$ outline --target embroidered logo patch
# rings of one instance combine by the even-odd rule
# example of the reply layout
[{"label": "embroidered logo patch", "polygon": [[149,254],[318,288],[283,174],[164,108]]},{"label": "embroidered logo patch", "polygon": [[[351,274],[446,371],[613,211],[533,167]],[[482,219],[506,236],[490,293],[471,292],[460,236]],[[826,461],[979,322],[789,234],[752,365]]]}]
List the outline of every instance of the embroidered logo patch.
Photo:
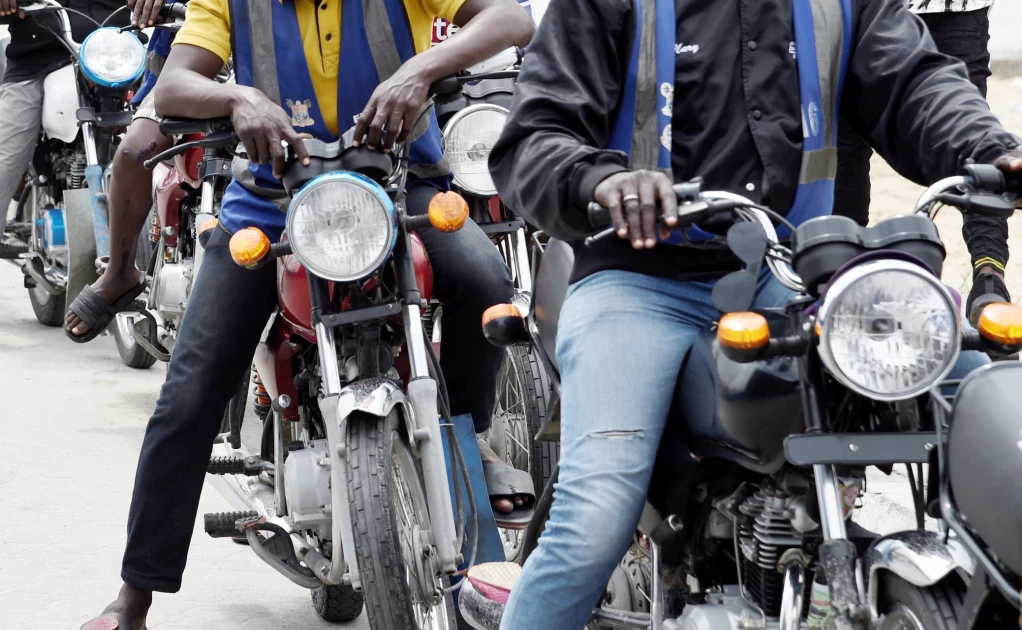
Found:
[{"label": "embroidered logo patch", "polygon": [[819,107],[816,102],[810,102],[808,106],[808,119],[810,131],[814,137],[819,135],[820,131],[819,111]]},{"label": "embroidered logo patch", "polygon": [[664,115],[670,117],[673,113],[674,87],[672,83],[661,83],[660,91],[665,99],[665,103],[661,110]]},{"label": "embroidered logo patch", "polygon": [[672,128],[671,124],[667,124],[664,128],[660,137],[661,145],[669,151],[672,149]]},{"label": "embroidered logo patch", "polygon": [[308,127],[314,125],[315,121],[310,117],[309,112],[311,105],[311,100],[307,99],[300,101],[294,101],[288,99],[286,103],[291,113],[291,123],[293,127]]}]

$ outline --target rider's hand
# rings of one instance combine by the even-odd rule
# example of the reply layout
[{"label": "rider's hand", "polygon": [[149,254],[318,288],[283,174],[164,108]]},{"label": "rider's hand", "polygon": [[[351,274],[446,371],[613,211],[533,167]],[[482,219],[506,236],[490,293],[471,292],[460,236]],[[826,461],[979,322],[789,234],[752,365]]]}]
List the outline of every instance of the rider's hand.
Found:
[{"label": "rider's hand", "polygon": [[311,162],[308,153],[298,133],[293,129],[290,118],[281,107],[256,89],[239,87],[238,94],[232,112],[232,120],[236,134],[244,145],[250,162],[261,164],[273,162],[273,175],[278,178],[283,177],[285,164],[284,144],[290,145],[304,165],[308,166]]},{"label": "rider's hand", "polygon": [[128,6],[132,14],[132,18],[131,22],[133,26],[139,26],[144,27],[151,26],[159,20],[159,14],[164,2],[163,0],[127,0]]},{"label": "rider's hand", "polygon": [[366,144],[369,149],[375,149],[378,144],[385,126],[387,133],[383,148],[387,152],[391,151],[394,145],[402,143],[407,139],[412,130],[419,112],[426,100],[429,92],[430,80],[413,59],[401,66],[396,73],[377,87],[358,119],[354,132],[354,145],[359,146],[367,133]]},{"label": "rider's hand", "polygon": [[[1010,177],[1018,181],[1022,182],[1022,145],[994,160],[994,164],[997,168]],[[1022,196],[1014,202],[1017,207],[1022,208]]]},{"label": "rider's hand", "polygon": [[0,0],[0,16],[5,16],[12,15],[18,13],[17,4],[17,0]]},{"label": "rider's hand", "polygon": [[677,223],[677,202],[672,179],[662,172],[641,170],[620,172],[608,177],[598,184],[594,193],[595,201],[609,209],[614,228],[620,238],[629,239],[635,249],[653,248],[657,241],[658,203],[666,225],[673,226]]}]

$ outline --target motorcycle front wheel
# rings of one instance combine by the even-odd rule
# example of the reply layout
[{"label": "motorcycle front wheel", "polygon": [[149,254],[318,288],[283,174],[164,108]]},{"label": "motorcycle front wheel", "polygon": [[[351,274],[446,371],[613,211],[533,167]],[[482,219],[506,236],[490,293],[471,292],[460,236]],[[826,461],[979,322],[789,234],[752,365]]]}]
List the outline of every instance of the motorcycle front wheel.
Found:
[{"label": "motorcycle front wheel", "polygon": [[123,364],[128,367],[135,369],[149,369],[158,360],[136,341],[132,335],[131,330],[134,322],[130,317],[119,314],[114,318],[113,334],[117,348]]},{"label": "motorcycle front wheel", "polygon": [[883,616],[877,630],[955,630],[958,624],[957,620],[963,604],[965,593],[964,586],[953,576],[929,587],[918,587],[892,574],[880,576],[884,581],[880,590],[879,611]]},{"label": "motorcycle front wheel", "polygon": [[[559,442],[537,441],[535,436],[543,426],[547,412],[547,387],[540,363],[534,351],[525,346],[507,347],[498,377],[497,398],[488,437],[489,443],[494,452],[510,465],[531,474],[537,499],[550,477],[559,457]],[[523,530],[499,529],[507,562],[525,563],[522,551]]]},{"label": "motorcycle front wheel", "polygon": [[401,431],[402,424],[396,407],[386,418],[355,412],[348,418],[345,462],[356,559],[371,628],[394,630],[454,630],[456,621],[450,605],[452,597],[448,595],[433,603],[426,600],[422,595],[435,593],[441,587],[439,582],[420,584],[429,528],[428,508],[418,465]]}]

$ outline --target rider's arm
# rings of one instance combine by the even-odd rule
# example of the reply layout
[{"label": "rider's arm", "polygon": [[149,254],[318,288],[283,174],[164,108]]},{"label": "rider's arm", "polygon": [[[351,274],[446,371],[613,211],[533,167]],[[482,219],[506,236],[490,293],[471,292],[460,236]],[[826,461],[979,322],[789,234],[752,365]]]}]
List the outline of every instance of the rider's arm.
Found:
[{"label": "rider's arm", "polygon": [[551,2],[527,54],[514,99],[512,113],[489,159],[491,173],[503,200],[530,221],[557,238],[574,241],[591,233],[584,206],[593,199],[595,187],[606,177],[626,169],[626,157],[622,153],[598,149],[609,137],[625,74],[633,22],[630,2],[599,0],[558,0]]},{"label": "rider's arm", "polygon": [[1003,128],[975,87],[969,82],[965,67],[961,62],[938,52],[922,21],[908,11],[903,0],[861,0],[852,4],[858,8],[851,60],[842,105],[842,114],[878,151],[901,174],[923,185],[956,173],[967,158],[988,163],[1019,145],[1022,141]]},{"label": "rider's arm", "polygon": [[186,21],[175,39],[175,44],[168,56],[155,90],[155,104],[158,115],[203,118],[229,116],[232,112],[232,100],[236,98],[239,86],[232,84],[219,84],[214,79],[231,55],[231,34],[229,16],[225,1],[217,0],[193,0],[188,4]]}]

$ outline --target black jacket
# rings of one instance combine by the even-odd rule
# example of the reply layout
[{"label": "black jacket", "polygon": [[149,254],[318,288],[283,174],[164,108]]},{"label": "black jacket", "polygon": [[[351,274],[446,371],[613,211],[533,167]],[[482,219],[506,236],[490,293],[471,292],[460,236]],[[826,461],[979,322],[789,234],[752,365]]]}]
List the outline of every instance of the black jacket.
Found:
[{"label": "black jacket", "polygon": [[[17,82],[39,78],[71,62],[70,53],[52,33],[61,31],[59,18],[55,15],[48,15],[20,18],[16,15],[2,18],[0,22],[8,24],[11,39],[6,51],[8,62],[3,82]],[[57,0],[63,5],[86,14],[101,23],[116,10],[126,6],[126,0]],[[79,43],[97,27],[80,15],[69,11],[73,37]],[[130,15],[126,7],[107,25],[114,26],[124,26],[130,24]]]},{"label": "black jacket", "polygon": [[[789,0],[676,0],[678,25],[672,159],[676,181],[702,175],[709,189],[732,190],[786,214],[794,198],[801,156],[801,122]],[[551,2],[527,54],[507,125],[490,158],[490,171],[504,202],[554,237],[575,242],[592,232],[584,212],[599,181],[627,167],[625,154],[602,149],[616,118],[634,27],[633,4],[626,0],[558,0]],[[955,173],[967,158],[988,162],[1022,142],[1002,128],[958,61],[937,52],[921,21],[906,10],[903,0],[851,0],[855,19],[851,60],[842,100],[842,114],[900,174],[923,185]],[[577,246],[573,281],[602,269],[622,269],[671,278],[715,277],[737,265],[727,254],[662,245],[650,250],[634,251],[626,240],[612,239],[592,248]]]}]

